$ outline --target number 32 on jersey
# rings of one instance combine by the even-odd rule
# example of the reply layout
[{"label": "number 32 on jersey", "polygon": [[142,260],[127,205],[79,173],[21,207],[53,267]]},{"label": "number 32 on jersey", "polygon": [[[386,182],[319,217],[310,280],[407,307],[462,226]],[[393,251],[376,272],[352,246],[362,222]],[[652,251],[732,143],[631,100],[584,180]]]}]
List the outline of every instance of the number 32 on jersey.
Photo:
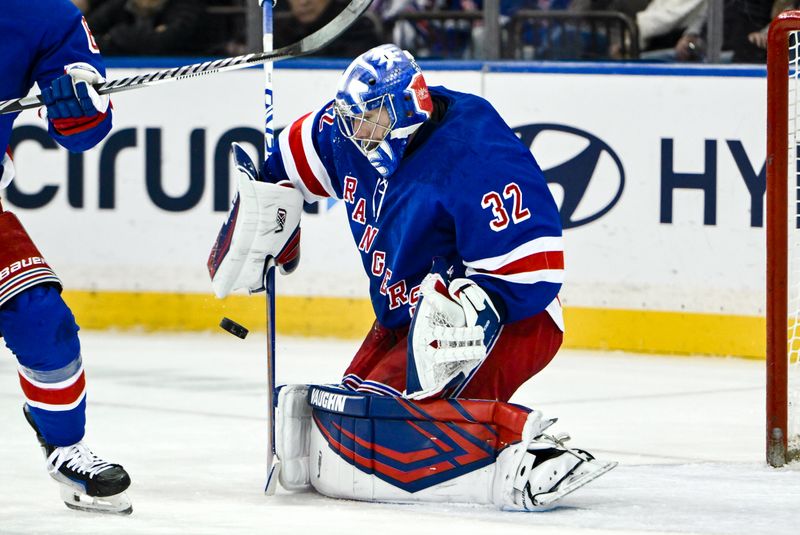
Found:
[{"label": "number 32 on jersey", "polygon": [[[516,182],[511,182],[503,188],[502,195],[494,191],[490,191],[483,196],[481,203],[482,208],[491,208],[494,218],[489,223],[490,228],[497,233],[507,228],[510,222],[516,224],[525,221],[531,217],[531,213],[529,209],[523,207],[522,191]],[[510,216],[506,204],[508,204],[511,211]],[[504,201],[511,201],[507,203]]]}]

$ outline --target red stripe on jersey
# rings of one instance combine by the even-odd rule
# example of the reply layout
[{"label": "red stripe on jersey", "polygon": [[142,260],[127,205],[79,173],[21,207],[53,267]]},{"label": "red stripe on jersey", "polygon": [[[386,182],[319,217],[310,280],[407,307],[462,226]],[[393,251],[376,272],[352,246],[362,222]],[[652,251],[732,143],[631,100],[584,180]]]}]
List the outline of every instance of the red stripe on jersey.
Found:
[{"label": "red stripe on jersey", "polygon": [[488,270],[476,269],[475,271],[479,273],[487,273],[503,275],[507,275],[538,271],[541,270],[564,270],[564,259],[562,251],[545,251],[527,256],[505,265],[495,270]]},{"label": "red stripe on jersey", "polygon": [[68,405],[73,403],[79,399],[85,388],[85,375],[82,369],[77,380],[71,385],[64,388],[54,389],[41,388],[28,381],[20,372],[19,376],[22,389],[27,399],[35,402],[52,405]]},{"label": "red stripe on jersey", "polygon": [[[312,193],[319,196],[325,197],[329,196],[319,181],[314,174],[309,164],[305,153],[305,149],[302,138],[302,127],[303,123],[310,114],[310,112],[296,121],[291,125],[288,138],[291,154],[295,164],[296,169],[307,189]],[[314,146],[307,148],[313,151]]]}]

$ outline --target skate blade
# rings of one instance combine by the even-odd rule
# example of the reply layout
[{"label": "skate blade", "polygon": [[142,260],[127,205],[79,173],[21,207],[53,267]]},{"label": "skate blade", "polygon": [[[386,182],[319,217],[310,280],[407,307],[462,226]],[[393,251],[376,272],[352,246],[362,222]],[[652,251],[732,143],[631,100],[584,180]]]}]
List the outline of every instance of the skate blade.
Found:
[{"label": "skate blade", "polygon": [[119,494],[105,497],[92,497],[76,491],[74,489],[61,487],[60,491],[62,500],[68,508],[75,510],[87,512],[107,514],[128,515],[132,513],[132,505],[128,497],[124,492]]},{"label": "skate blade", "polygon": [[616,462],[600,462],[594,460],[582,463],[578,468],[577,472],[565,480],[556,491],[535,496],[533,503],[533,509],[538,511],[545,510],[552,508],[557,501],[608,472],[619,464]]}]

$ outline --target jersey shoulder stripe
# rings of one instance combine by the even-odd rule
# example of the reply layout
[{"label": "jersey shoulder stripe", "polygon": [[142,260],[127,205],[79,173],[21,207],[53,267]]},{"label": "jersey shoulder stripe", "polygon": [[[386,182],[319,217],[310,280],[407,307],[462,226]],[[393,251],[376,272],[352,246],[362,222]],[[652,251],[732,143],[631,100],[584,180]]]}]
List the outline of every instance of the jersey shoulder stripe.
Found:
[{"label": "jersey shoulder stripe", "polygon": [[279,137],[279,144],[285,170],[291,181],[299,187],[307,201],[312,201],[328,197],[337,197],[328,172],[313,141],[313,128],[318,111],[308,113],[292,123],[289,127],[283,130]]}]

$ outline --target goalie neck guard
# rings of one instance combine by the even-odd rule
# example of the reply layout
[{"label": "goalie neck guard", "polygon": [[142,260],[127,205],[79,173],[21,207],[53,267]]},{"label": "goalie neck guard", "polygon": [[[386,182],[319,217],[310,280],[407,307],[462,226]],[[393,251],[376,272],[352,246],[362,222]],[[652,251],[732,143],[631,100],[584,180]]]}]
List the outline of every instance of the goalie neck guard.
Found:
[{"label": "goalie neck guard", "polygon": [[355,59],[343,74],[340,80],[335,101],[335,110],[340,131],[355,144],[359,151],[366,156],[374,168],[384,177],[390,176],[398,167],[411,136],[432,114],[432,101],[424,78],[412,55],[394,45],[381,45],[370,50]]}]

